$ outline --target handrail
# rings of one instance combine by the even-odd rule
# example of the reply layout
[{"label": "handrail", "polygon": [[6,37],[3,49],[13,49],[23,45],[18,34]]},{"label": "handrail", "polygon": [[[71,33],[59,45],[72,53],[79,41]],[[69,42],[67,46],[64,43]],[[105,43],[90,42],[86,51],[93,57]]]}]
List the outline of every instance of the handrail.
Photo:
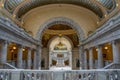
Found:
[{"label": "handrail", "polygon": [[12,65],[8,63],[3,63],[5,64],[1,64],[1,68],[4,69],[18,69]]},{"label": "handrail", "polygon": [[104,67],[104,69],[107,69],[113,65],[115,63],[112,63]]},{"label": "handrail", "polygon": [[91,70],[65,70],[61,71],[49,70],[19,70],[21,69],[16,70],[12,69],[13,70],[7,69],[8,70],[4,69],[1,69],[0,72],[0,80],[119,80],[120,78],[120,69],[103,69],[93,70],[95,69]]},{"label": "handrail", "polygon": [[104,69],[120,69],[120,63],[112,63],[104,67]]}]

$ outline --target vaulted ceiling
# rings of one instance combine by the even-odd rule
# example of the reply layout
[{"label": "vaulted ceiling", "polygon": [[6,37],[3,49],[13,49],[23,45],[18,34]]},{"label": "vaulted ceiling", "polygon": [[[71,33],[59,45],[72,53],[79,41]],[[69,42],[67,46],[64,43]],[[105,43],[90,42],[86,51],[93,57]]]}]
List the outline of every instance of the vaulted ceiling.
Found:
[{"label": "vaulted ceiling", "polygon": [[10,12],[14,14],[19,18],[20,18],[26,13],[31,10],[35,8],[43,5],[54,4],[71,4],[81,6],[88,9],[92,11],[98,16],[101,18],[107,13],[108,13],[114,9],[116,5],[116,0],[5,0],[5,8]]}]

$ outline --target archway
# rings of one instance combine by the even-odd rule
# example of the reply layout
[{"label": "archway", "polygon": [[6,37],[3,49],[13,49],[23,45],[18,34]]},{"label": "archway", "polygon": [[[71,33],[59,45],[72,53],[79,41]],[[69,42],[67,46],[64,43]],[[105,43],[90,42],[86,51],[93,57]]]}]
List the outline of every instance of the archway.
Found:
[{"label": "archway", "polygon": [[43,32],[49,27],[56,24],[63,24],[67,25],[71,27],[75,30],[76,30],[79,40],[79,44],[83,39],[84,41],[85,35],[83,31],[80,26],[80,25],[77,24],[77,23],[70,19],[65,17],[56,17],[51,19],[50,19],[43,24],[39,29],[36,35],[36,39],[41,41],[39,42],[42,43],[41,40],[42,40]]},{"label": "archway", "polygon": [[52,70],[71,70],[72,68],[72,52],[71,52],[72,50],[72,46],[69,40],[64,37],[58,37],[60,36],[57,37],[52,39],[52,40],[49,46],[49,69]]},{"label": "archway", "polygon": [[[78,39],[76,39],[78,42],[77,46],[81,43],[82,39],[83,41],[85,36],[83,31],[79,25],[75,22],[70,19],[63,17],[56,17],[51,19],[50,18],[47,22],[46,20],[46,23],[43,24],[38,31],[36,35],[36,39],[40,40],[40,42],[41,46],[43,41],[44,42],[42,39],[45,32],[47,30],[52,26],[57,25],[65,25],[69,26],[73,31],[74,29],[73,33],[75,31],[76,32],[75,35],[76,33],[75,37],[77,34]],[[79,53],[78,53],[79,55],[81,54]],[[78,59],[80,60],[79,57]],[[67,31],[67,30],[66,29],[66,31]],[[63,33],[62,32],[62,34],[63,34]],[[46,61],[46,60],[45,59],[45,61]]]}]

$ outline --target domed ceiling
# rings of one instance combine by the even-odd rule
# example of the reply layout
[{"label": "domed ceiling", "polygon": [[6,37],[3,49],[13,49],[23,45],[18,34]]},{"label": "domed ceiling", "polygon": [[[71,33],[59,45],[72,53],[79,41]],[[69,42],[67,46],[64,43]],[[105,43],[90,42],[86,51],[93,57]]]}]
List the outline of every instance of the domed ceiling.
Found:
[{"label": "domed ceiling", "polygon": [[[85,38],[86,37],[91,33],[93,32],[102,25],[110,18],[114,16],[114,14],[118,14],[117,13],[120,9],[119,10],[120,6],[117,6],[120,4],[120,0],[0,0],[0,4],[2,1],[2,8],[4,8],[7,13],[10,13],[10,18],[19,26],[23,28],[28,32],[30,32],[35,39],[38,31],[42,26],[42,25],[46,23],[46,21],[47,21],[56,17],[62,17],[67,18],[73,21],[78,24],[81,29],[82,29],[85,34]],[[52,35],[52,36],[57,34],[58,35],[61,29],[62,29],[63,32],[61,32],[65,34],[63,35],[66,35],[65,31],[67,32],[67,36],[68,36],[68,32],[70,33],[69,35],[71,35],[76,34],[74,30],[72,30],[65,25],[62,25],[62,28],[61,27],[60,29],[61,24],[56,26],[58,27],[53,26],[46,31],[45,34],[47,34]],[[54,33],[49,33],[52,31]],[[54,31],[55,30],[57,31]]]},{"label": "domed ceiling", "polygon": [[26,13],[32,9],[33,9],[40,6],[44,5],[53,4],[71,4],[81,6],[90,10],[94,12],[95,14],[101,18],[107,13],[108,13],[114,9],[116,5],[116,1],[118,0],[5,0],[5,8],[10,12],[16,15],[16,17],[20,18]]}]

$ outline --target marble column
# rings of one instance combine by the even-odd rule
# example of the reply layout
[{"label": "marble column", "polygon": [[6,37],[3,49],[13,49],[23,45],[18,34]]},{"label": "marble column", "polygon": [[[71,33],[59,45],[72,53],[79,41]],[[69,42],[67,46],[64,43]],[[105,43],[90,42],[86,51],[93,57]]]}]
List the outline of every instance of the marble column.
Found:
[{"label": "marble column", "polygon": [[84,69],[87,69],[87,51],[85,49],[84,54]]},{"label": "marble column", "polygon": [[27,61],[28,65],[28,69],[31,69],[31,50],[32,49],[28,48],[28,60]]},{"label": "marble column", "polygon": [[89,69],[93,69],[93,49],[91,47],[89,50]]},{"label": "marble column", "polygon": [[37,60],[36,65],[37,69],[41,69],[41,48],[42,47],[38,46],[36,48],[36,58]]},{"label": "marble column", "polygon": [[22,61],[23,61],[22,58],[23,54],[22,56],[23,52],[23,47],[20,45],[18,45],[18,49],[17,62],[17,67],[21,69],[22,69],[23,66]]},{"label": "marble column", "polygon": [[52,51],[49,51],[49,70],[52,66]]},{"label": "marble column", "polygon": [[37,59],[36,50],[34,50],[34,64],[33,62],[34,66],[34,67],[32,68],[37,69],[37,61],[36,57]]},{"label": "marble column", "polygon": [[69,65],[72,69],[72,52],[70,50],[69,55]]},{"label": "marble column", "polygon": [[7,49],[8,45],[7,41],[3,41],[2,43],[0,56],[0,63],[3,64],[7,62]]},{"label": "marble column", "polygon": [[82,46],[81,45],[79,49],[80,59],[80,69],[83,69],[84,67],[84,56],[83,58],[84,52],[84,47]]},{"label": "marble column", "polygon": [[98,69],[101,68],[103,68],[103,59],[102,50],[102,46],[100,44],[98,47],[97,45],[98,53]]},{"label": "marble column", "polygon": [[120,55],[118,47],[118,45],[117,41],[112,41],[112,45],[113,55],[113,62],[116,63],[120,63]]}]

